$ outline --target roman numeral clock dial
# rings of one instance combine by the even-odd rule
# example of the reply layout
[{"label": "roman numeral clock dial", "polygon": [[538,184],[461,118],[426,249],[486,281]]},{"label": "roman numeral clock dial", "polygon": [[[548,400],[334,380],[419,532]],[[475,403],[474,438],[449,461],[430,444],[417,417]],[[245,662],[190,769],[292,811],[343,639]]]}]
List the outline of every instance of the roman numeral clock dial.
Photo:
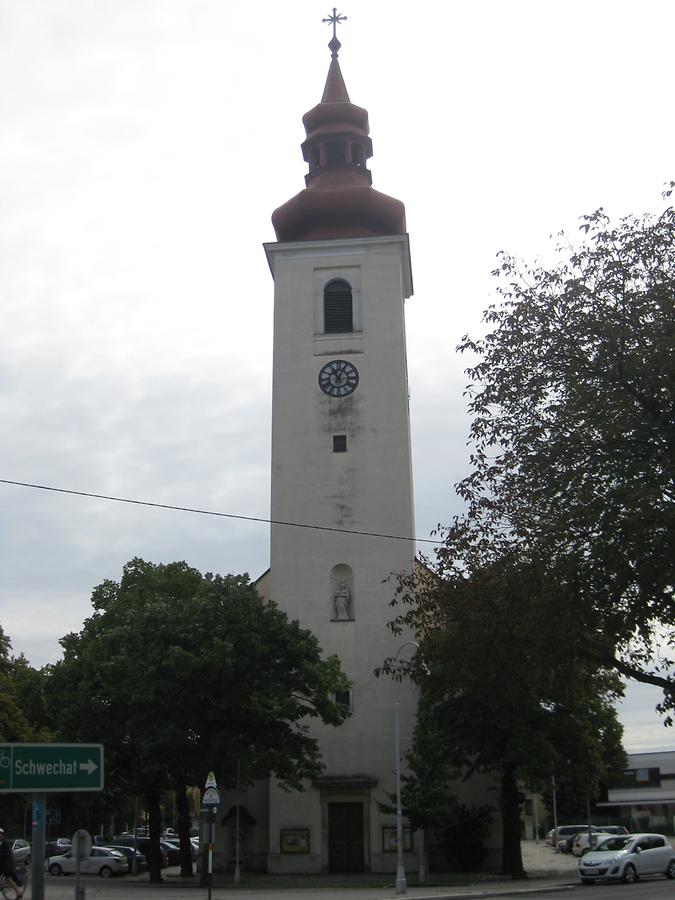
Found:
[{"label": "roman numeral clock dial", "polygon": [[353,393],[359,382],[359,375],[355,366],[350,362],[343,360],[332,360],[323,366],[319,373],[318,382],[321,390],[329,396],[336,398],[345,397]]}]

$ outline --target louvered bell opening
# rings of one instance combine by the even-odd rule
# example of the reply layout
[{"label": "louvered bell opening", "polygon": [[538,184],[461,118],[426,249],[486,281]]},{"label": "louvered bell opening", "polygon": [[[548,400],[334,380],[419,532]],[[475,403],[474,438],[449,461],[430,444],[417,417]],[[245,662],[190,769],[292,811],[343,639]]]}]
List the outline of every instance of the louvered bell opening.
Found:
[{"label": "louvered bell opening", "polygon": [[324,290],[324,333],[341,333],[353,331],[353,314],[352,293],[350,285],[345,280],[337,280],[329,283]]}]

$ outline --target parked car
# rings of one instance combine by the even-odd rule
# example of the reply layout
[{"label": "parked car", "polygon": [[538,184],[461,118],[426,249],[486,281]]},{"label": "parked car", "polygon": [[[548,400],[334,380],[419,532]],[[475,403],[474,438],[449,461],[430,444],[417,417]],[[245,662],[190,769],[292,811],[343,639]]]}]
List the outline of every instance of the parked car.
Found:
[{"label": "parked car", "polygon": [[146,871],[148,868],[147,857],[138,849],[134,851],[134,847],[128,847],[125,845],[120,845],[115,847],[111,847],[107,845],[102,845],[108,847],[108,849],[113,849],[122,853],[127,859],[130,874],[134,871],[133,867],[134,853],[136,856],[136,873],[140,873]]},{"label": "parked car", "polygon": [[31,846],[28,841],[21,839],[16,839],[10,843],[11,845],[15,861],[17,865],[29,865],[31,861]]},{"label": "parked car", "polygon": [[45,858],[66,853],[70,849],[70,845],[59,843],[55,840],[51,840],[45,842]]},{"label": "parked car", "polygon": [[642,876],[663,875],[670,879],[675,879],[675,851],[667,837],[659,834],[641,833],[635,834],[611,836],[603,839],[596,847],[580,858],[578,865],[578,869],[581,880],[584,884],[591,884],[599,880],[620,880],[627,883],[632,883]]},{"label": "parked car", "polygon": [[[167,853],[169,857],[169,865],[180,865],[180,839],[177,837],[170,836],[161,838],[161,846],[169,845],[176,850],[178,855],[176,856],[167,849]],[[194,862],[198,854],[198,848],[195,847],[195,843],[191,839],[190,843],[191,857]]]},{"label": "parked car", "polygon": [[592,826],[592,831],[590,843],[588,831],[582,832],[576,835],[572,841],[571,852],[576,856],[581,856],[589,850],[597,846],[600,840],[612,835],[625,835],[629,831],[623,826],[618,826],[608,825],[606,826]]},{"label": "parked car", "polygon": [[578,857],[583,855],[591,849],[595,848],[599,842],[606,837],[612,836],[610,834],[602,831],[598,831],[592,830],[590,837],[588,831],[582,832],[574,836],[571,845],[571,850],[572,854]]},{"label": "parked car", "polygon": [[173,866],[180,864],[180,851],[178,846],[174,843],[162,840],[160,842],[160,847],[167,855],[168,861],[168,865]]},{"label": "parked car", "polygon": [[[110,877],[116,874],[122,875],[130,871],[126,856],[118,850],[113,848],[93,847],[89,856],[80,860],[80,873],[85,874],[96,874],[102,877]],[[65,854],[50,857],[47,862],[48,873],[54,876],[65,874],[75,874],[77,865],[77,860],[74,854],[70,851]]]},{"label": "parked car", "polygon": [[[119,835],[108,842],[108,846],[114,848],[119,848],[124,846],[134,848],[134,835]],[[144,854],[149,862],[149,854],[150,838],[146,837],[136,837],[136,848]],[[160,843],[160,864],[162,868],[166,868],[169,864],[167,852],[162,848]]]},{"label": "parked car", "polygon": [[557,827],[557,834],[552,834],[552,844],[561,852],[568,852],[567,841],[572,840],[579,833],[589,829],[587,824],[585,825],[565,825]]}]

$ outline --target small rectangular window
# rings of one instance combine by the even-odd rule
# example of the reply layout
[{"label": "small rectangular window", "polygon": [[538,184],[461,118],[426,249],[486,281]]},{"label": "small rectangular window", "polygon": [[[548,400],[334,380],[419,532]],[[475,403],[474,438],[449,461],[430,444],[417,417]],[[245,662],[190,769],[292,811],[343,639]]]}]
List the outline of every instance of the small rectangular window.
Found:
[{"label": "small rectangular window", "polygon": [[343,453],[347,451],[347,439],[346,435],[333,435],[333,452],[338,453]]},{"label": "small rectangular window", "polygon": [[343,706],[350,710],[352,709],[352,693],[350,689],[345,691],[339,691],[334,694],[334,699],[336,704]]}]

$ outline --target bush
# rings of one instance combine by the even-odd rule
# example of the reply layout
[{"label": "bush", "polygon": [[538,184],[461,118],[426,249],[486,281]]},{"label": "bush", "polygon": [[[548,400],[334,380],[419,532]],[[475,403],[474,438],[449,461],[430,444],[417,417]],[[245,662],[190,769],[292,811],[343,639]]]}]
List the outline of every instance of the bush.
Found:
[{"label": "bush", "polygon": [[435,834],[435,842],[445,853],[450,861],[455,863],[459,869],[466,871],[480,868],[488,853],[485,844],[491,820],[491,809],[486,806],[474,807],[458,804],[453,809],[443,830]]}]

